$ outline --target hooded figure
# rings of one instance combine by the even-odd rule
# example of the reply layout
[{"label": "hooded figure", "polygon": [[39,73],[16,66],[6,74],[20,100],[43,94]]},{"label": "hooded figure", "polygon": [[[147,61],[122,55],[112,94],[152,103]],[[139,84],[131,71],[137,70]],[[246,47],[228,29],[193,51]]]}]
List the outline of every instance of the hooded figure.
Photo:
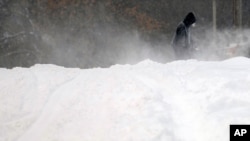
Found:
[{"label": "hooded figure", "polygon": [[196,19],[193,13],[191,12],[189,13],[188,13],[184,20],[179,24],[176,30],[176,32],[173,40],[172,43],[173,48],[175,52],[176,59],[187,59],[191,58],[192,54],[191,56],[191,42],[189,28],[192,25],[196,22]]}]

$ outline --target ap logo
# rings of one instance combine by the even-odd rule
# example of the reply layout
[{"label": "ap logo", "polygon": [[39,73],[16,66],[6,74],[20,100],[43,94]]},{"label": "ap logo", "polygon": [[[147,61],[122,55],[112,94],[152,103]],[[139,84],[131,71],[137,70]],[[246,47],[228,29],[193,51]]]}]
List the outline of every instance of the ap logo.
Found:
[{"label": "ap logo", "polygon": [[230,141],[250,141],[250,125],[230,125]]}]

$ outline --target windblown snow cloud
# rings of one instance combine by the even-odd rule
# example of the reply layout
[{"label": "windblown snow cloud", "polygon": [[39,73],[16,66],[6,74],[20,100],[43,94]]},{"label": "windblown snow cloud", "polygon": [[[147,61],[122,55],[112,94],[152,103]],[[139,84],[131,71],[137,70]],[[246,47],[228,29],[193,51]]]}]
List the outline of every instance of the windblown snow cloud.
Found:
[{"label": "windblown snow cloud", "polygon": [[228,141],[229,124],[249,124],[250,94],[250,59],[239,57],[228,60],[219,62],[202,62],[194,60],[171,62],[173,63],[162,64],[147,60],[135,65],[117,65],[104,69],[100,68],[90,69],[73,69],[60,67],[52,65],[36,65],[30,68],[0,69],[0,141],[41,141],[68,140],[80,141],[84,140],[93,141],[99,140],[106,141],[115,141],[119,140],[124,141],[134,140],[145,141],[201,141]]}]

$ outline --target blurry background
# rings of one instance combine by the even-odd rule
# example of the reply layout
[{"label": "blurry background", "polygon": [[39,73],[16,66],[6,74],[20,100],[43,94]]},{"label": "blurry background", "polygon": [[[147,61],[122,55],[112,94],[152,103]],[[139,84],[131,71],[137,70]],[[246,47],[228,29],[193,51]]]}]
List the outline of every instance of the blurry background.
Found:
[{"label": "blurry background", "polygon": [[28,67],[37,64],[54,64],[69,67],[91,68],[94,67],[108,67],[114,64],[123,64],[130,63],[132,64],[147,58],[160,62],[167,62],[173,60],[173,52],[170,44],[175,31],[176,27],[183,19],[188,12],[193,11],[197,17],[197,22],[196,26],[192,31],[194,39],[204,55],[206,51],[209,56],[216,54],[216,49],[209,51],[209,48],[223,48],[229,46],[236,46],[244,41],[243,46],[248,46],[248,29],[250,26],[250,0],[147,0],[143,1],[139,0],[0,0],[0,67],[12,68],[17,66]]}]

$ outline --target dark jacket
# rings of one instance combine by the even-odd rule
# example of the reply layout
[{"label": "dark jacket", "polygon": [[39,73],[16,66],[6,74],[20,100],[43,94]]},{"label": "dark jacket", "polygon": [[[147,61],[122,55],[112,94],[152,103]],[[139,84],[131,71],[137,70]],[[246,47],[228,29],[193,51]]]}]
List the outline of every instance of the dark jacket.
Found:
[{"label": "dark jacket", "polygon": [[193,13],[191,11],[185,18],[178,26],[176,30],[176,32],[173,40],[172,43],[173,48],[175,52],[176,59],[188,59],[192,56],[190,51],[191,45],[191,39],[190,35],[189,28],[194,22],[195,24],[196,19]]}]

